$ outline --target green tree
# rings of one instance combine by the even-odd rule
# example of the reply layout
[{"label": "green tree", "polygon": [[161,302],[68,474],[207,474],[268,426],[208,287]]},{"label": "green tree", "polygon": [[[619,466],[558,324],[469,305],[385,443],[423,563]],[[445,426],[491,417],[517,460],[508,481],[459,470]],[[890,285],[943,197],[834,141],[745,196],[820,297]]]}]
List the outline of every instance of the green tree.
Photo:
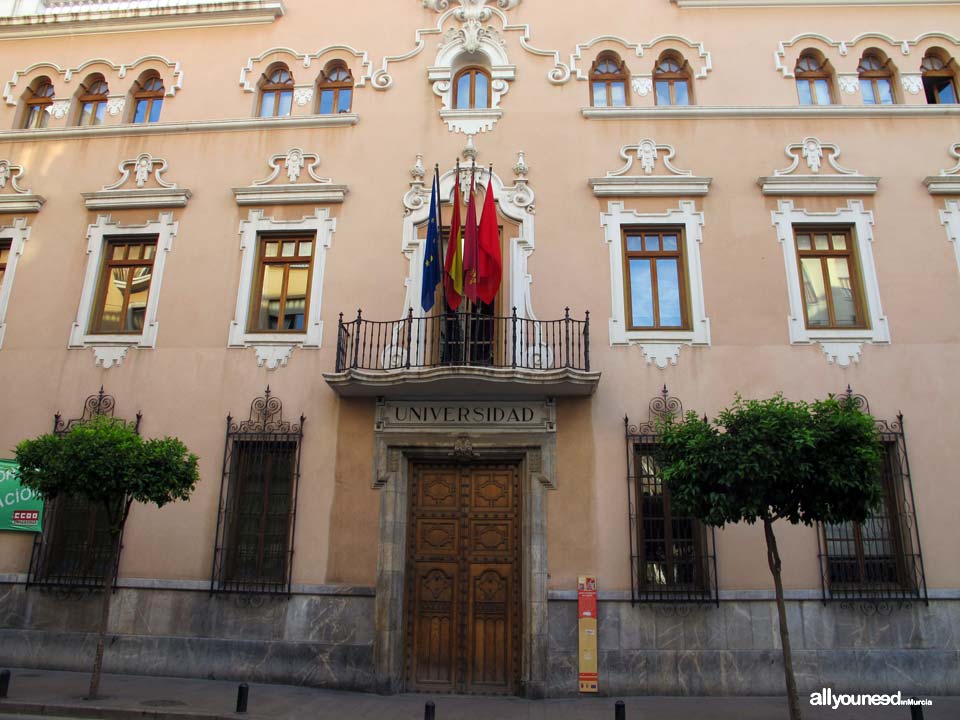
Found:
[{"label": "green tree", "polygon": [[61,495],[83,498],[90,503],[102,505],[107,513],[111,543],[110,559],[107,565],[98,638],[88,697],[93,700],[98,696],[105,640],[122,533],[133,502],[154,504],[159,507],[173,501],[187,499],[198,481],[197,458],[176,438],[143,440],[128,423],[110,417],[97,416],[77,425],[64,435],[49,434],[21,442],[16,449],[16,458],[20,466],[21,483],[49,500]]},{"label": "green tree", "polygon": [[862,522],[882,503],[882,486],[880,482],[881,443],[872,417],[860,411],[850,400],[833,398],[811,403],[788,401],[780,394],[768,400],[743,400],[740,396],[712,422],[691,412],[682,418],[667,417],[661,424],[657,459],[674,508],[714,527],[741,522],[763,522],[768,564],[774,580],[786,686],[791,720],[799,720],[801,715],[792,662],[781,575],[781,561],[773,525],[779,519],[795,524]]}]

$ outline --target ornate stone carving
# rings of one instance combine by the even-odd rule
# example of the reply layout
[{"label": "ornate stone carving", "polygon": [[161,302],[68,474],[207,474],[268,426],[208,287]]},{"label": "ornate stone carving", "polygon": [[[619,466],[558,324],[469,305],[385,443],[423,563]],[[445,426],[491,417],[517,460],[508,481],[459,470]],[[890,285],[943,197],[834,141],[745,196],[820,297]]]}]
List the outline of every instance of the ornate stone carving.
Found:
[{"label": "ornate stone carving", "polygon": [[107,111],[109,115],[115,117],[121,114],[125,106],[125,98],[120,97],[118,98],[110,98],[107,102]]},{"label": "ornate stone carving", "polygon": [[651,93],[653,89],[653,83],[652,78],[646,77],[633,77],[631,83],[631,87],[636,94],[641,97],[645,97]]},{"label": "ornate stone carving", "polygon": [[112,185],[104,186],[102,190],[120,190],[129,180],[133,171],[137,188],[143,188],[152,174],[156,182],[160,187],[171,189],[178,187],[175,183],[168,182],[161,176],[168,168],[167,160],[155,158],[149,153],[143,153],[136,158],[123,161],[119,164],[120,179]]},{"label": "ornate stone carving", "polygon": [[[119,165],[120,178],[115,183],[103,187],[99,192],[83,193],[86,208],[100,210],[146,208],[165,208],[186,206],[191,196],[190,191],[164,179],[163,174],[168,168],[167,160],[156,158],[149,153],[143,153],[135,158],[123,161]],[[129,184],[136,187],[124,187]]]},{"label": "ornate stone carving", "polygon": [[31,191],[20,186],[18,181],[24,174],[24,169],[22,166],[13,164],[6,160],[0,160],[0,190],[6,189],[8,181],[12,191],[19,194],[29,194]]},{"label": "ornate stone carving", "polygon": [[[315,183],[331,183],[332,179],[322,177],[316,174],[315,169],[320,163],[318,154],[305,152],[302,148],[295,147],[286,152],[272,156],[268,161],[268,165],[272,170],[271,174],[265,178],[254,182],[255,186],[265,186],[271,184],[279,175],[281,171],[281,163],[290,183],[296,183],[299,179],[304,168]],[[308,165],[306,160],[311,160]]]},{"label": "ornate stone carving", "polygon": [[[317,203],[343,202],[347,191],[347,186],[334,184],[332,179],[318,175],[316,169],[320,163],[319,154],[306,152],[303,148],[295,147],[285,152],[274,155],[267,160],[271,172],[267,177],[254,181],[250,187],[234,188],[234,193],[238,205],[304,204]],[[286,175],[287,183],[275,183],[282,172]],[[300,182],[305,172],[311,182]]]},{"label": "ornate stone carving", "polygon": [[931,195],[960,195],[960,143],[955,143],[949,148],[948,152],[957,162],[953,167],[940,170],[938,175],[926,177],[923,182]]},{"label": "ornate stone carving", "polygon": [[410,170],[410,175],[414,181],[423,181],[425,174],[425,168],[423,164],[423,153],[418,153],[416,157],[416,161]]},{"label": "ornate stone carving", "polygon": [[[457,0],[461,5],[452,14],[463,26],[458,29],[450,29],[444,39],[461,40],[467,53],[474,53],[479,50],[482,39],[487,39],[504,44],[498,33],[494,28],[483,27],[483,23],[489,20],[492,14],[491,8],[487,6],[488,0]],[[448,10],[450,5],[450,0],[423,0],[423,6],[438,12],[444,12]],[[505,11],[518,6],[521,0],[496,0],[497,6]]]},{"label": "ornate stone carving", "polygon": [[[657,144],[655,140],[647,138],[636,144],[622,146],[619,153],[624,162],[623,166],[616,170],[610,171],[602,178],[591,178],[589,182],[597,197],[672,196],[706,195],[713,178],[694,176],[691,171],[678,169],[671,162],[676,152],[672,145]],[[643,175],[626,175],[633,167],[635,162],[639,163]],[[660,175],[653,176],[659,162],[662,162],[666,172]]]},{"label": "ornate stone carving", "polygon": [[517,153],[517,161],[513,168],[515,176],[519,180],[526,180],[530,168],[529,167],[526,162],[524,150]]},{"label": "ornate stone carving", "polygon": [[303,107],[310,103],[314,96],[314,90],[311,86],[307,88],[295,88],[294,93],[294,101],[298,106]]},{"label": "ornate stone carving", "polygon": [[922,90],[922,74],[905,74],[901,74],[901,84],[905,92],[912,95],[918,95]]},{"label": "ornate stone carving", "polygon": [[860,88],[859,83],[859,77],[856,75],[838,75],[837,78],[838,85],[841,91],[849,95],[854,95],[858,93]]},{"label": "ornate stone carving", "polygon": [[[784,152],[791,161],[789,166],[775,170],[772,176],[757,178],[764,195],[867,195],[876,193],[879,177],[868,177],[839,164],[838,159],[840,151],[836,145],[822,142],[817,137],[806,137],[800,142],[787,145]],[[796,172],[800,165],[802,159],[810,174]],[[821,173],[828,168],[832,169],[833,173]]]},{"label": "ornate stone carving", "polygon": [[61,120],[65,118],[69,112],[70,106],[70,100],[61,99],[59,100],[54,100],[52,104],[48,106],[47,111],[50,115],[56,119]]},{"label": "ornate stone carving", "polygon": [[472,441],[470,437],[466,435],[460,435],[454,442],[454,446],[452,450],[449,454],[453,458],[461,460],[467,460],[479,457],[479,453],[474,450]]}]

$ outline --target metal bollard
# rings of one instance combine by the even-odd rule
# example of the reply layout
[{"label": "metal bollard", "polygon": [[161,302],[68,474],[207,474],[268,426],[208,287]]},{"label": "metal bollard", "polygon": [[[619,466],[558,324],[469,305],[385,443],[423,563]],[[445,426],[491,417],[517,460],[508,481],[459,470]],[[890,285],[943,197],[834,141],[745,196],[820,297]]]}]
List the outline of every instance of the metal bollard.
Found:
[{"label": "metal bollard", "polygon": [[615,720],[626,720],[625,705],[623,701],[618,700],[615,704]]},{"label": "metal bollard", "polygon": [[246,713],[247,711],[249,691],[249,686],[245,683],[241,683],[238,688],[236,707],[236,713]]},{"label": "metal bollard", "polygon": [[911,720],[923,720],[923,711],[922,706],[916,705],[910,705],[910,714]]},{"label": "metal bollard", "polygon": [[428,701],[425,705],[424,714],[424,720],[435,720],[435,705],[432,701]]},{"label": "metal bollard", "polygon": [[5,669],[0,672],[0,698],[7,698],[11,675],[10,670]]}]

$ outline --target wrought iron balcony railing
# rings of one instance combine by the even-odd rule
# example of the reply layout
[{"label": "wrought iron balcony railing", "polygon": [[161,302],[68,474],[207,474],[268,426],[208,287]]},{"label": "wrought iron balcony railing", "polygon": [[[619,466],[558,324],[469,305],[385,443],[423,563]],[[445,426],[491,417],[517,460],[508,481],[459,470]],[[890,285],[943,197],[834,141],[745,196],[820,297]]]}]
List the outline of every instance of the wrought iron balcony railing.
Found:
[{"label": "wrought iron balcony railing", "polygon": [[359,309],[355,320],[345,322],[341,313],[338,329],[336,373],[350,370],[383,371],[413,370],[452,367],[467,367],[524,370],[548,370],[567,369],[590,372],[589,331],[589,311],[582,320],[572,319],[568,307],[563,319],[547,321],[518,318],[515,307],[510,316],[495,316],[474,312],[454,312],[418,317],[410,310],[406,318],[394,321],[372,321],[364,319]]}]

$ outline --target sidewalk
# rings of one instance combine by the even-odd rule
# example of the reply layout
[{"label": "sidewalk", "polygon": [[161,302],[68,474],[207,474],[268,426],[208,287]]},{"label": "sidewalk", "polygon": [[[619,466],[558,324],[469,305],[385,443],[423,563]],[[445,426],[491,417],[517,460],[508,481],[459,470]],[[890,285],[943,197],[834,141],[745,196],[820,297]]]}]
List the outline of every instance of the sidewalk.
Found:
[{"label": "sidewalk", "polygon": [[[92,702],[82,700],[89,683],[89,674],[23,669],[12,670],[9,698],[0,701],[0,720],[9,715],[43,715],[56,717],[163,720],[214,720],[218,718],[265,720],[422,720],[427,699],[436,703],[436,720],[613,720],[615,698],[558,699],[534,701],[515,699],[413,695],[385,696],[329,691],[292,686],[251,684],[247,715],[234,714],[238,683],[218,681],[115,675],[104,675],[101,684],[102,699]],[[627,720],[787,720],[786,700],[779,698],[691,698],[625,697]],[[836,711],[808,706],[806,698],[801,698],[805,720],[910,720],[910,708],[845,708]],[[955,720],[960,717],[960,698],[934,698],[934,706],[924,708],[924,720]]]}]

